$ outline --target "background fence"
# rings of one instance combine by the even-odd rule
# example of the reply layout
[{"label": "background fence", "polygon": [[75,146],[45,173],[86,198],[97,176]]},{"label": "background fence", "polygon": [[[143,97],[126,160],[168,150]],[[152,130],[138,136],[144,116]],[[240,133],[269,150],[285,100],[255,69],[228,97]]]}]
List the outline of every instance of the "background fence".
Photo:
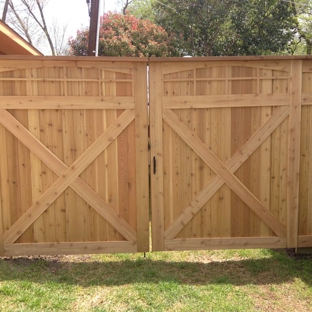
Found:
[{"label": "background fence", "polygon": [[[0,57],[0,218],[0,255],[125,252],[149,251],[149,173],[151,180],[151,193],[153,250],[175,250],[196,249],[312,247],[312,73],[312,59],[295,57],[170,59],[102,58]],[[150,110],[147,105],[147,78],[146,69],[149,62]],[[148,125],[150,125],[150,152],[148,152]]]}]

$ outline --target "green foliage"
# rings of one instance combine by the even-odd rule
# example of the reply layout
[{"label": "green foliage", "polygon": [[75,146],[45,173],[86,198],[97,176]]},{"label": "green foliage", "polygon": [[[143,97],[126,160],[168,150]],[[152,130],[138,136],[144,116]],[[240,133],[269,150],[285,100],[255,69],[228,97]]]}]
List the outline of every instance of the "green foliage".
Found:
[{"label": "green foliage", "polygon": [[155,14],[153,6],[153,4],[157,2],[154,0],[133,0],[128,7],[128,12],[133,15],[137,17],[137,18],[144,19],[151,21],[155,23]]},{"label": "green foliage", "polygon": [[277,0],[166,0],[159,1],[150,0],[134,0],[129,7],[130,12],[138,17],[149,18],[162,27],[170,34],[176,38],[178,49],[181,53],[196,56],[225,55],[249,55],[272,54],[284,54],[289,48],[294,40],[297,28],[296,17],[293,11],[291,3]]},{"label": "green foliage", "polygon": [[[155,56],[160,57],[177,55],[176,49],[174,47],[174,42],[162,27],[158,26],[147,20],[141,20],[132,15],[125,15],[109,12],[101,18],[99,49],[99,56],[131,56],[142,57]],[[78,31],[76,38],[70,38],[69,43],[72,55],[87,55],[88,43],[88,36],[89,32],[87,29]]]},{"label": "green foliage", "polygon": [[165,28],[168,33],[175,34],[180,44],[179,48],[187,54],[195,56],[220,55],[225,54],[226,47],[222,47],[221,41],[225,43],[231,30],[229,26],[229,14],[236,1],[230,0],[214,1],[216,0],[187,0],[183,1],[175,0],[164,0],[162,3],[156,2],[151,3],[154,9],[156,23]]},{"label": "green foliage", "polygon": [[237,35],[236,48],[236,55],[253,55],[279,53],[286,49],[293,39],[294,37],[294,31],[296,28],[296,21],[290,3],[277,0],[241,0],[236,5],[231,13],[231,24]]},{"label": "green foliage", "polygon": [[292,45],[293,52],[297,54],[307,54],[312,55],[312,0],[297,0],[292,2],[292,7],[293,13],[297,20],[297,26],[298,32],[296,33],[295,40]]}]

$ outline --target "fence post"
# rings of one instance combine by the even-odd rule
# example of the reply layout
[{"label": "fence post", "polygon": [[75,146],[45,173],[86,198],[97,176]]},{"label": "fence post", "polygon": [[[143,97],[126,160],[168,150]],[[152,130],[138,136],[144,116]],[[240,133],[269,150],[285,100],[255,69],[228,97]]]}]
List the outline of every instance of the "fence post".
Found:
[{"label": "fence post", "polygon": [[136,62],[134,66],[134,86],[135,108],[135,132],[136,166],[136,187],[137,209],[137,251],[142,252],[149,251],[149,196],[148,173],[148,118],[147,95],[147,62]]},{"label": "fence post", "polygon": [[0,256],[3,256],[4,254],[4,244],[3,233],[4,235],[3,230],[3,217],[2,210],[1,197],[0,200]]},{"label": "fence post", "polygon": [[163,138],[162,134],[163,124],[162,117],[163,113],[162,100],[163,93],[162,82],[162,63],[157,63],[150,62],[150,129],[151,151],[151,165],[152,167],[150,172],[151,176],[151,194],[152,216],[152,247],[153,251],[160,251],[165,250],[164,229],[164,217],[163,174]]},{"label": "fence post", "polygon": [[298,225],[299,203],[299,184],[300,162],[300,142],[301,120],[302,82],[302,60],[291,60],[290,98],[289,130],[288,153],[288,163],[287,186],[287,248],[297,248],[298,244]]}]

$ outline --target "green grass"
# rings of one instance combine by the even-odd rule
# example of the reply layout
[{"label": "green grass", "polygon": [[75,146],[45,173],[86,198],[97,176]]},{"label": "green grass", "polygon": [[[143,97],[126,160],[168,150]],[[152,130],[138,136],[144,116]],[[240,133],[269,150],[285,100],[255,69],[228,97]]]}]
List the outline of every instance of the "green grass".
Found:
[{"label": "green grass", "polygon": [[120,254],[110,255],[9,258],[0,258],[0,311],[236,311],[312,311],[312,257],[300,258],[289,257],[284,250],[275,251],[264,250],[240,250],[148,253],[145,259],[142,254]]}]

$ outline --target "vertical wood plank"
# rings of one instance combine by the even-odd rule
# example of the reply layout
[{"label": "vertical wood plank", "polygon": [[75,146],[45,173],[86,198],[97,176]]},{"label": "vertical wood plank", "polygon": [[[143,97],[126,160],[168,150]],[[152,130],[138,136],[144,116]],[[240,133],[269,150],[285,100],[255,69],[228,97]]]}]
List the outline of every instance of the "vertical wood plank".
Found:
[{"label": "vertical wood plank", "polygon": [[[128,211],[126,214],[128,223],[135,229],[137,228],[137,210],[136,197],[137,199],[136,191],[137,193],[136,186],[136,146],[135,125],[135,121],[128,125],[127,140],[127,145],[128,143],[127,150],[128,159],[127,178],[128,178],[127,185],[128,191],[127,189],[128,199],[127,201],[128,207],[124,208]],[[149,188],[148,181],[149,183],[148,176],[149,172],[147,171],[146,176],[147,180],[147,187],[149,192]],[[149,202],[148,200],[146,207],[148,215],[149,217]],[[148,170],[148,163],[149,159],[147,154],[147,170]],[[146,135],[148,139],[148,129],[146,129]],[[146,109],[147,111],[147,106]]]},{"label": "vertical wood plank", "polygon": [[[308,189],[309,191],[307,200],[308,203],[306,208],[307,210],[307,223],[306,232],[308,235],[312,235],[312,128],[311,121],[309,124],[308,132],[309,146],[309,160],[308,183]],[[309,120],[310,121],[312,120],[312,106],[309,107],[309,112],[308,116]]]},{"label": "vertical wood plank", "polygon": [[[76,158],[74,154],[75,152],[75,148],[72,143],[71,139],[74,135],[73,127],[74,123],[74,118],[73,113],[75,112],[68,110],[63,110],[63,142],[64,158],[64,162],[68,167],[73,163]],[[65,190],[66,219],[66,241],[69,242],[74,241],[76,230],[77,232],[76,215],[75,209],[76,207],[76,196],[74,191],[70,187]]]},{"label": "vertical wood plank", "polygon": [[[3,203],[1,192],[0,193],[0,256],[3,256],[4,254],[4,247],[3,230],[3,220],[2,205],[2,201]],[[0,187],[2,186],[0,183]]]},{"label": "vertical wood plank", "polygon": [[[106,160],[107,174],[106,179],[107,199],[108,202],[119,214],[120,212],[119,195],[121,191],[119,187],[119,182],[118,178],[119,174],[119,156],[118,143],[118,139],[114,140],[106,150],[107,162]],[[121,112],[117,110],[105,110],[106,118],[107,126],[114,122]],[[116,228],[112,228],[110,224],[107,224],[107,230],[108,240],[117,240],[121,238],[115,229]],[[108,89],[109,94],[113,96],[117,96],[117,83],[116,82],[109,84]],[[115,80],[117,73],[112,71],[109,76]]]},{"label": "vertical wood plank", "polygon": [[[65,193],[62,193],[58,198],[52,205],[54,211],[55,237],[57,242],[62,242],[66,241],[66,220],[65,197]],[[62,130],[63,124],[62,120],[63,116],[61,110],[51,110],[51,119],[53,120],[53,124],[50,129],[53,130],[51,134],[51,143],[53,147],[53,152],[59,159],[63,161],[63,129]]]},{"label": "vertical wood plank", "polygon": [[[28,148],[23,144],[17,140],[17,158],[18,182],[18,187],[17,189],[19,201],[18,203],[19,207],[19,214],[22,215],[30,207],[32,203],[31,192],[31,186],[30,173],[31,169],[30,162],[30,152]],[[14,113],[16,118],[28,129],[28,116],[27,111],[20,110],[16,110]],[[33,230],[31,226],[20,238],[17,242],[24,243],[33,242]]]},{"label": "vertical wood plank", "polygon": [[[212,221],[212,217],[211,213],[212,209],[212,202],[210,199],[204,206],[201,210],[202,217],[202,221],[201,225],[202,229],[202,237],[212,237],[212,226],[211,228]],[[212,109],[206,109],[202,115],[202,127],[204,132],[203,141],[210,149],[211,147],[211,137],[210,133],[211,127],[211,118],[212,112],[211,114]],[[204,188],[208,183],[215,175],[211,168],[202,161],[203,168],[202,173],[202,188]],[[230,204],[229,207],[230,209]]]},{"label": "vertical wood plank", "polygon": [[[221,159],[225,165],[231,158],[231,135],[230,131],[231,127],[231,109],[227,108],[222,108],[222,114],[221,123],[223,139],[223,143],[221,146]],[[222,209],[220,209],[219,215],[221,231],[223,237],[230,237],[231,230],[230,226],[231,218],[230,214],[231,212],[230,204],[231,196],[231,190],[227,185],[223,185],[222,190],[221,196],[222,200],[221,201]]]},{"label": "vertical wood plank", "polygon": [[[41,162],[32,152],[30,155],[31,174],[32,190],[32,201],[35,202],[42,194],[42,180],[41,176],[42,170]],[[29,131],[39,139],[40,139],[39,113],[38,110],[29,110],[28,113],[29,127]],[[42,218],[38,218],[34,224],[34,241],[43,241],[43,229]]]},{"label": "vertical wood plank", "polygon": [[[260,175],[261,175],[260,190],[259,189],[260,195],[259,199],[266,207],[270,207],[270,201],[271,195],[270,191],[271,185],[271,168],[272,138],[270,135],[265,142],[263,142],[260,148],[261,152]],[[273,94],[273,89],[272,82],[269,80],[262,80],[261,83],[260,89],[263,94]],[[272,107],[261,107],[261,121],[263,125],[271,116],[272,114]],[[260,232],[262,236],[268,236],[272,235],[272,231],[261,221],[260,228]],[[263,77],[270,76],[271,70],[262,69],[261,73]]]},{"label": "vertical wood plank", "polygon": [[10,197],[9,188],[9,178],[7,158],[6,139],[5,135],[6,131],[4,127],[0,124],[0,149],[2,152],[0,155],[0,188],[1,186],[0,193],[0,255],[3,255],[4,249],[4,244],[3,235],[5,230],[8,230],[11,224],[10,211],[10,204],[9,195]]},{"label": "vertical wood plank", "polygon": [[[221,126],[219,126],[220,121],[222,112],[220,108],[211,109],[211,114],[210,137],[210,144],[209,148],[220,158],[220,146],[219,142],[220,138],[220,132]],[[211,227],[210,225],[211,231],[211,237],[220,237],[220,227],[219,229],[220,215],[219,213],[222,208],[222,198],[222,189],[219,189],[210,200]]]},{"label": "vertical wood plank", "polygon": [[[300,191],[298,231],[299,235],[312,235],[312,127],[311,123],[312,113],[312,106],[304,105],[302,106],[301,133],[300,135],[301,139],[301,143],[300,150],[301,148],[300,175]],[[312,93],[312,87],[311,83],[312,73],[304,73],[303,76],[302,89],[303,93]]]},{"label": "vertical wood plank", "polygon": [[[97,191],[102,198],[106,200],[107,198],[107,168],[106,164],[107,158],[107,151],[104,151],[97,159],[96,178],[95,182],[97,186]],[[94,222],[96,225],[96,229],[94,232],[96,236],[96,240],[103,241],[108,240],[107,231],[108,226],[103,224],[103,220],[97,213],[94,217]],[[106,118],[106,114],[104,110],[94,116],[96,123],[94,131],[94,138],[98,137],[104,132],[107,127]]]},{"label": "vertical wood plank", "polygon": [[297,248],[298,232],[299,195],[299,181],[300,159],[300,142],[301,120],[301,108],[302,86],[302,60],[291,60],[290,101],[289,130],[288,153],[288,164],[287,199],[288,206],[287,213],[287,248]]},{"label": "vertical wood plank", "polygon": [[[30,153],[30,161],[31,169],[30,174],[32,186],[32,202],[35,202],[42,194],[42,171],[41,160],[36,157],[33,153]],[[29,130],[36,138],[40,140],[40,125],[39,110],[28,110],[28,116]],[[34,230],[34,242],[44,242],[43,233],[43,218],[41,217],[36,220],[33,226]],[[32,96],[38,95],[37,83],[27,80],[26,85],[27,95]],[[32,77],[37,77],[37,72],[34,68],[33,70],[29,69],[30,70],[26,70],[26,75],[29,79]]]},{"label": "vertical wood plank", "polygon": [[147,78],[146,63],[136,63],[134,73],[134,85],[135,107],[135,126],[136,148],[136,191],[137,213],[137,251],[140,252],[149,251],[149,199],[148,176],[148,121],[147,98]]},{"label": "vertical wood plank", "polygon": [[[163,145],[162,130],[163,126],[162,115],[162,98],[163,94],[162,79],[162,63],[150,63],[150,129],[151,151],[151,193],[152,215],[152,247],[153,251],[160,251],[165,249],[164,234],[164,209],[163,186]],[[156,172],[154,172],[154,159],[156,162]]]},{"label": "vertical wood plank", "polygon": [[[3,197],[2,190],[6,188],[5,187],[3,184],[2,171],[0,174],[1,175],[0,178],[0,256],[3,256],[4,254],[4,241],[3,236],[4,232],[3,231],[4,227],[4,223],[3,204]],[[2,132],[4,132],[4,130],[2,126],[0,126],[0,149],[2,150],[4,146],[3,147],[4,142],[2,139]],[[0,155],[0,168],[2,168],[1,163],[2,165],[2,155]]]}]

